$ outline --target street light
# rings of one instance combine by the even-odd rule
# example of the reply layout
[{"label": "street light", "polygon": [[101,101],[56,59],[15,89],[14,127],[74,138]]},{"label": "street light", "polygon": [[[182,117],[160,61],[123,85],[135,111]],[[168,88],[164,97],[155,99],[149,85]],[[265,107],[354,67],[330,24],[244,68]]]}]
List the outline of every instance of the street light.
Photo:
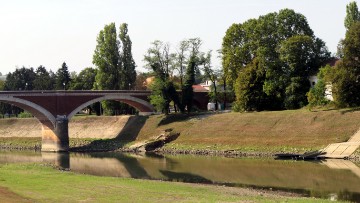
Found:
[{"label": "street light", "polygon": [[25,90],[27,90],[28,83],[25,83]]},{"label": "street light", "polygon": [[65,91],[65,82],[63,82],[64,89]]}]

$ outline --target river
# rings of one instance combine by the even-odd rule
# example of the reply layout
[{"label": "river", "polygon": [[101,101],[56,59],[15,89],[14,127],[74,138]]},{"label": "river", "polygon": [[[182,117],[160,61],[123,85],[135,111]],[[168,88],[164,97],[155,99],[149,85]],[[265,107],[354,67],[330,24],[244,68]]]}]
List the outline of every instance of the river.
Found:
[{"label": "river", "polygon": [[0,164],[9,163],[48,162],[55,165],[61,170],[70,170],[76,173],[89,174],[99,176],[127,177],[132,178],[150,179],[224,185],[235,187],[246,187],[295,192],[308,197],[314,197],[337,200],[360,201],[360,170],[359,166],[352,162],[344,160],[301,161],[285,160],[276,160],[269,158],[262,159],[254,158],[232,158],[186,155],[127,154],[110,152],[94,153],[45,153],[29,151],[0,151]]}]

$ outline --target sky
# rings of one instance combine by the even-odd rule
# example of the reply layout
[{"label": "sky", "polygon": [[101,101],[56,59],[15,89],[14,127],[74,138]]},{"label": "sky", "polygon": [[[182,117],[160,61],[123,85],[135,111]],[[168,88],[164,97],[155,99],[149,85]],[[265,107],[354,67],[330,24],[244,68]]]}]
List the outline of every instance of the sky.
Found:
[{"label": "sky", "polygon": [[[0,0],[0,73],[6,74],[24,66],[37,68],[40,64],[55,72],[65,61],[71,71],[79,72],[86,67],[95,67],[92,63],[92,58],[96,44],[96,37],[106,24],[115,22],[118,29],[121,23],[127,23],[132,44],[133,57],[137,65],[137,71],[145,72],[143,58],[152,41],[159,40],[169,43],[174,51],[180,40],[197,37],[201,38],[203,42],[201,50],[205,52],[213,50],[212,64],[216,68],[221,68],[221,61],[215,52],[221,48],[222,39],[227,29],[234,23],[241,23],[251,18],[256,18],[271,12],[277,12],[282,9],[289,8],[305,16],[315,35],[324,41],[331,52],[335,54],[338,41],[345,36],[344,20],[346,12],[346,5],[352,0],[30,0]],[[360,0],[356,2],[359,6]]]}]

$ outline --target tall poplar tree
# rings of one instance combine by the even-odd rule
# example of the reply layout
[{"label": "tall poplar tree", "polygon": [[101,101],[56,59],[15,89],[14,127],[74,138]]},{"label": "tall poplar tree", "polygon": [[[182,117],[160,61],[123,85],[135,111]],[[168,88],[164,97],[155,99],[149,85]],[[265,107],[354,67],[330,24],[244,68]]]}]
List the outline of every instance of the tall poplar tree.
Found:
[{"label": "tall poplar tree", "polygon": [[360,21],[360,14],[357,5],[355,1],[351,2],[346,6],[346,16],[344,21],[344,25],[347,30],[349,30],[349,29],[356,21]]},{"label": "tall poplar tree", "polygon": [[121,23],[119,37],[121,41],[122,49],[120,56],[123,69],[122,76],[123,74],[124,78],[122,82],[122,87],[125,89],[131,89],[134,85],[136,78],[136,73],[135,69],[136,65],[132,55],[132,43],[128,34],[128,25],[124,22],[122,25]]},{"label": "tall poplar tree", "polygon": [[[119,36],[117,35],[115,23],[111,23],[110,25],[105,25],[103,30],[100,31],[97,37],[97,45],[94,52],[93,59],[93,64],[98,68],[94,86],[95,89],[104,90],[126,90],[131,88],[135,82],[136,76],[135,68],[136,66],[131,53],[132,43],[128,34],[128,29],[125,23],[120,26],[120,31]],[[104,109],[107,113],[112,115],[121,113],[124,110],[129,110],[129,108],[125,107],[117,102],[111,101],[103,101]]]}]

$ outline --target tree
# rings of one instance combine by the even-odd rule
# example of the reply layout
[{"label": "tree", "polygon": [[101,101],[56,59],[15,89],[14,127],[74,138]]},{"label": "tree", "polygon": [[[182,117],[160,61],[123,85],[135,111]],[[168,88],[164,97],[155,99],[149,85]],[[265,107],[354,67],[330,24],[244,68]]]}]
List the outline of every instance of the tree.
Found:
[{"label": "tree", "polygon": [[[262,84],[263,91],[266,96],[262,95],[263,102],[258,102],[259,105],[265,103],[269,104],[265,109],[285,109],[285,101],[291,101],[287,107],[292,108],[300,106],[299,99],[306,102],[305,93],[309,90],[303,91],[302,85],[305,84],[303,77],[310,72],[304,68],[300,70],[296,64],[303,64],[302,57],[308,55],[305,53],[297,54],[295,47],[302,43],[298,42],[305,39],[301,37],[294,38],[286,43],[283,42],[295,36],[306,36],[310,37],[312,43],[311,47],[314,52],[309,60],[306,64],[309,65],[309,70],[316,72],[322,63],[329,55],[324,43],[319,39],[315,37],[304,16],[289,9],[284,9],[276,13],[271,13],[261,16],[257,19],[251,19],[241,24],[233,24],[227,31],[224,37],[221,51],[223,67],[223,71],[226,78],[226,84],[231,87],[236,91],[243,88],[235,87],[236,83],[238,86],[242,83],[236,82],[239,78],[239,74],[243,74],[242,69],[249,69],[244,72],[251,72],[250,69],[256,72],[254,67],[250,68],[248,65],[252,63],[262,67],[256,68],[264,71],[265,77],[261,77],[262,81],[257,80],[259,77],[249,77],[246,79],[256,79],[257,81],[251,81],[245,82],[251,84]],[[284,51],[282,58],[280,56],[279,47],[287,47],[292,49],[293,53],[286,56]],[[289,78],[289,72],[293,73],[293,78]],[[237,96],[244,95],[239,92],[235,92]],[[256,108],[250,107],[253,109],[261,109],[261,105]],[[255,94],[249,97],[257,97]],[[296,73],[292,70],[299,70]],[[254,62],[255,58],[259,62]],[[236,100],[242,100],[240,97]]]},{"label": "tree", "polygon": [[343,44],[343,53],[344,55],[342,61],[336,65],[331,73],[330,81],[332,82],[332,89],[334,100],[339,107],[356,106],[360,106],[360,22],[355,22],[349,29],[346,34]]},{"label": "tree", "polygon": [[[95,80],[96,80],[95,88],[101,90],[113,90],[130,89],[136,80],[135,63],[132,57],[131,48],[132,44],[128,33],[127,24],[122,24],[120,27],[120,31],[119,35],[120,41],[118,41],[115,23],[108,24],[110,25],[105,25],[103,30],[100,31],[97,37],[97,44],[93,56],[93,64],[95,64],[98,69]],[[130,109],[126,106],[114,101],[105,101],[103,103],[106,113],[114,115]],[[121,44],[123,48],[121,52],[120,50]]]},{"label": "tree", "polygon": [[204,74],[206,79],[210,80],[212,84],[210,88],[210,92],[209,94],[210,98],[214,103],[215,101],[215,110],[218,110],[218,98],[217,85],[217,81],[219,73],[213,69],[212,70],[211,63],[211,51],[212,53],[211,49],[206,55],[202,55],[201,60],[202,61]]},{"label": "tree", "polygon": [[150,96],[150,102],[155,106],[157,110],[161,110],[163,113],[168,114],[170,102],[173,101],[175,105],[179,107],[182,112],[182,104],[181,104],[173,82],[171,76],[174,69],[174,55],[170,53],[169,45],[157,40],[152,43],[152,47],[148,48],[147,55],[144,56],[144,61],[146,62],[146,66],[151,68],[155,75],[155,79],[154,83],[150,88],[152,91],[152,96]]},{"label": "tree", "polygon": [[93,59],[93,64],[97,65],[98,71],[96,77],[97,88],[101,90],[116,90],[121,89],[121,75],[122,69],[120,61],[120,56],[117,38],[115,23],[110,24],[105,26],[103,30],[101,30],[97,37],[97,43],[96,48],[94,52]]},{"label": "tree", "polygon": [[70,89],[75,90],[89,90],[93,89],[95,81],[95,78],[98,70],[91,67],[86,67],[88,68],[83,69],[72,81]]},{"label": "tree", "polygon": [[252,111],[256,110],[257,111],[262,110],[266,107],[265,100],[266,96],[263,90],[263,82],[265,78],[265,71],[258,58],[255,58],[252,62],[245,67],[239,72],[235,87],[236,99],[234,106],[234,111],[241,111],[239,112],[248,111]]},{"label": "tree", "polygon": [[122,25],[121,23],[119,37],[121,41],[122,47],[122,51],[120,55],[121,63],[122,63],[123,71],[122,75],[124,76],[122,88],[123,87],[126,89],[132,89],[130,88],[135,86],[134,85],[136,78],[136,73],[135,69],[136,65],[132,55],[132,43],[128,34],[128,25],[124,22]]},{"label": "tree", "polygon": [[307,97],[309,105],[310,111],[313,107],[318,106],[323,106],[329,103],[329,100],[325,98],[325,93],[327,82],[327,78],[324,78],[332,71],[332,67],[330,65],[326,65],[325,67],[320,68],[320,69],[317,75],[318,80],[314,87],[310,89],[311,90],[307,93]]},{"label": "tree", "polygon": [[9,73],[6,78],[6,80],[4,90],[32,90],[33,88],[33,83],[35,79],[36,75],[33,69],[34,68],[27,68],[23,67],[21,68],[17,68],[13,73]]},{"label": "tree", "polygon": [[180,103],[178,95],[174,86],[172,82],[168,79],[169,77],[165,74],[164,70],[160,67],[161,65],[157,63],[156,63],[152,65],[152,68],[156,76],[153,82],[150,86],[150,90],[151,88],[152,92],[150,96],[150,103],[154,105],[157,110],[167,114],[169,113],[169,105],[172,100],[175,104],[175,105],[179,106],[181,111],[183,111],[182,105]]},{"label": "tree", "polygon": [[193,88],[192,87],[195,82],[195,69],[197,65],[196,64],[197,60],[195,55],[192,55],[188,64],[188,66],[186,70],[185,81],[182,91],[182,102],[183,108],[186,108],[188,113],[190,113],[192,109],[193,92]]},{"label": "tree", "polygon": [[58,70],[56,73],[56,81],[55,86],[56,90],[65,90],[69,89],[71,80],[70,74],[68,70],[68,67],[64,61],[62,65]]},{"label": "tree", "polygon": [[286,87],[285,92],[285,96],[284,105],[286,109],[294,109],[299,108],[306,105],[307,103],[306,93],[309,91],[310,85],[308,78],[312,74],[317,72],[318,68],[330,57],[328,51],[322,48],[325,44],[320,40],[316,38],[314,40],[311,36],[297,35],[284,40],[281,44],[278,50],[280,55],[280,59],[284,64],[285,85]]},{"label": "tree", "polygon": [[36,74],[34,82],[34,90],[53,90],[54,88],[55,81],[51,78],[50,74],[46,69],[45,67],[40,65],[36,70],[35,72]]},{"label": "tree", "polygon": [[183,40],[181,41],[180,41],[177,52],[175,56],[176,56],[176,68],[178,72],[180,80],[180,88],[182,88],[183,84],[184,77],[185,75],[186,65],[186,61],[187,57],[186,52],[187,52],[189,48],[189,44],[188,40]]},{"label": "tree", "polygon": [[350,28],[355,22],[360,21],[360,14],[357,5],[355,1],[351,2],[346,6],[346,16],[344,21],[344,25],[347,30],[351,29]]}]

